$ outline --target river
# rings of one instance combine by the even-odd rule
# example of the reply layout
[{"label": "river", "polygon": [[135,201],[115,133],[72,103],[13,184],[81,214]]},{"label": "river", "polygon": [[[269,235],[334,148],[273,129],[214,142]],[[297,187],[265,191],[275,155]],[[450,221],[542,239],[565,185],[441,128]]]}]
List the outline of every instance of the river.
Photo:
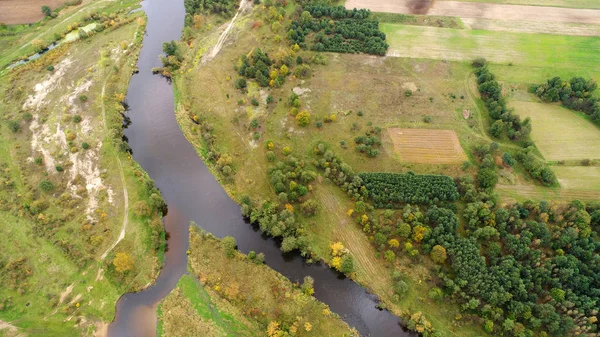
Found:
[{"label": "river", "polygon": [[319,264],[308,265],[298,254],[282,254],[274,240],[266,237],[243,219],[238,205],[230,199],[181,132],[174,113],[174,95],[171,85],[164,78],[152,74],[151,68],[161,66],[159,56],[162,52],[162,42],[178,40],[184,23],[184,11],[183,0],[145,0],[142,5],[148,17],[147,29],[138,63],[139,73],[132,77],[127,95],[131,124],[125,131],[134,157],[155,181],[169,207],[168,213],[164,220],[166,230],[170,235],[164,266],[154,285],[140,292],[124,294],[118,301],[115,320],[109,325],[108,337],[147,337],[156,335],[156,306],[174,287],[181,276],[187,271],[188,227],[190,221],[194,221],[201,227],[219,237],[232,236],[236,238],[240,251],[247,252],[251,250],[264,253],[266,264],[294,281],[299,281],[309,274],[315,281],[315,297],[328,305],[350,325],[356,328],[363,336],[394,337],[411,335],[403,330],[397,317],[384,310],[376,309],[377,299],[358,284]]}]

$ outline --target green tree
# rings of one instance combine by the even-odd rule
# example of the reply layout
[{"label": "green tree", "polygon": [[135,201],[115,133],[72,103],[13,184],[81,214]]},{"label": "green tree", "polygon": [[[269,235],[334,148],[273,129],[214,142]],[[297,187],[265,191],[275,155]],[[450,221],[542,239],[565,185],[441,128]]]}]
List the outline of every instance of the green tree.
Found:
[{"label": "green tree", "polygon": [[444,264],[447,258],[447,254],[446,250],[443,246],[439,245],[435,245],[432,250],[430,255],[433,261],[438,264]]},{"label": "green tree", "polygon": [[41,10],[43,14],[47,17],[51,16],[52,15],[52,11],[50,7],[46,5],[45,5],[41,7]]},{"label": "green tree", "polygon": [[237,244],[236,239],[230,236],[227,236],[222,239],[222,247],[224,248],[226,255],[228,258],[232,258],[234,255],[236,247],[237,249]]}]

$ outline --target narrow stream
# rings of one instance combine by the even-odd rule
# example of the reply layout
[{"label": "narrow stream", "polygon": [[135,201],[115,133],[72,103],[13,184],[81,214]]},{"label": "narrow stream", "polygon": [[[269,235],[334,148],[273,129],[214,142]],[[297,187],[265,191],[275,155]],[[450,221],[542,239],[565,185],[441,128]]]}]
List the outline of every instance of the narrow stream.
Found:
[{"label": "narrow stream", "polygon": [[187,268],[188,230],[189,222],[193,220],[202,228],[220,237],[229,235],[235,237],[242,252],[254,251],[264,253],[266,264],[294,281],[299,281],[308,274],[315,279],[315,297],[325,303],[364,336],[390,337],[409,336],[399,324],[399,320],[388,312],[376,309],[376,298],[356,283],[339,275],[325,266],[306,264],[302,258],[295,254],[282,254],[274,240],[265,237],[242,218],[239,206],[230,199],[181,132],[174,115],[174,99],[172,87],[163,77],[152,75],[151,69],[161,65],[159,59],[163,42],[179,39],[184,21],[183,0],[146,0],[142,5],[148,17],[147,32],[138,62],[139,73],[132,77],[127,96],[131,124],[125,132],[133,152],[133,156],[155,181],[170,209],[164,220],[165,228],[170,233],[169,248],[165,258],[165,265],[154,285],[138,293],[130,293],[123,295],[117,304],[116,317],[109,327],[108,337],[156,336],[156,306],[174,287]]}]

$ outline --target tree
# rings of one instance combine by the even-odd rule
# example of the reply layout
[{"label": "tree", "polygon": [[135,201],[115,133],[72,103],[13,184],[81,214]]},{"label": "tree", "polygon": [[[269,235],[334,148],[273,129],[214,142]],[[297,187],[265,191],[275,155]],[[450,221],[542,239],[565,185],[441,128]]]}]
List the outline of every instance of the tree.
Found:
[{"label": "tree", "polygon": [[43,14],[47,17],[51,16],[52,15],[52,11],[50,7],[46,5],[45,5],[41,7],[41,10]]},{"label": "tree", "polygon": [[498,178],[497,174],[495,170],[491,168],[482,168],[478,173],[477,178],[478,184],[483,188],[492,188],[497,184]]},{"label": "tree", "polygon": [[433,261],[438,264],[444,264],[447,258],[447,254],[446,250],[443,246],[439,245],[435,245],[432,250],[430,255]]},{"label": "tree", "polygon": [[232,258],[234,255],[235,250],[237,246],[237,242],[236,242],[235,238],[234,238],[230,236],[227,236],[222,239],[222,247],[224,248],[226,255],[228,258]]},{"label": "tree", "polygon": [[136,202],[134,206],[134,214],[138,217],[145,217],[150,215],[152,210],[151,210],[146,201],[141,200],[141,201]]},{"label": "tree", "polygon": [[309,276],[305,276],[303,280],[303,283],[301,287],[302,292],[309,296],[312,296],[314,293],[314,280],[313,278]]},{"label": "tree", "polygon": [[132,269],[134,265],[134,261],[132,257],[126,253],[122,252],[118,252],[120,253],[117,253],[113,261],[113,265],[115,266],[117,272],[122,273],[126,272]]},{"label": "tree", "polygon": [[347,275],[353,272],[354,268],[353,260],[351,256],[348,254],[346,254],[342,259],[342,261],[340,269],[341,272]]},{"label": "tree", "polygon": [[386,261],[392,263],[394,262],[396,258],[396,254],[391,250],[386,250],[384,254],[384,257]]},{"label": "tree", "polygon": [[304,127],[310,124],[310,114],[308,111],[304,110],[300,112],[297,114],[296,119],[298,125]]}]

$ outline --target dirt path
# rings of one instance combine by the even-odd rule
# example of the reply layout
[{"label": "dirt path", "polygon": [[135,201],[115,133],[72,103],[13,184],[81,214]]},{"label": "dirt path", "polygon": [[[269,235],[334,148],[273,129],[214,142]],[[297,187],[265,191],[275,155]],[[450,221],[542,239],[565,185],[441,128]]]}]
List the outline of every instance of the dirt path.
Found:
[{"label": "dirt path", "polygon": [[[117,239],[101,256],[101,260],[105,259],[107,255],[111,251],[123,240],[125,236],[128,223],[129,207],[128,192],[123,169],[121,161],[119,157],[118,153],[114,153],[119,166],[119,170],[123,189],[124,206],[123,213],[123,223],[121,231]],[[105,98],[105,92],[106,84],[108,77],[104,81],[102,88],[101,95],[101,106],[105,133],[108,133],[108,127],[106,123]]]},{"label": "dirt path", "polygon": [[204,63],[209,61],[215,57],[221,49],[228,36],[231,29],[236,20],[240,13],[242,13],[245,9],[250,8],[252,3],[251,0],[241,0],[240,5],[236,13],[223,33],[222,33],[217,42],[212,48],[208,54],[202,59]]},{"label": "dirt path", "polygon": [[441,16],[452,16],[464,18],[486,19],[516,21],[558,23],[575,23],[600,25],[600,10],[550,7],[518,5],[510,5],[452,1],[406,0],[347,0],[345,5],[347,9],[358,8],[366,8],[376,12],[385,12],[409,14],[421,14]]}]

